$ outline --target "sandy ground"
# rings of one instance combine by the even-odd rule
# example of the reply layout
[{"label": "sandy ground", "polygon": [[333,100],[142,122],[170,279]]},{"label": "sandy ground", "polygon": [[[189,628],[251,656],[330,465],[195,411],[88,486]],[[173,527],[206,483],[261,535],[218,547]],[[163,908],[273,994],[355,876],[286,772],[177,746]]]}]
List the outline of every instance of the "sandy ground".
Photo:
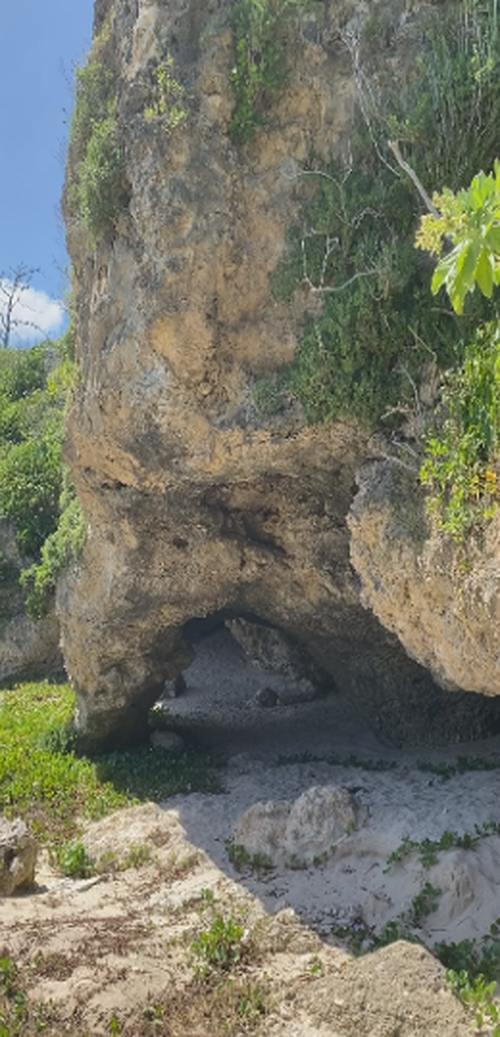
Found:
[{"label": "sandy ground", "polygon": [[[427,944],[482,938],[500,915],[500,837],[483,837],[472,850],[454,849],[440,852],[437,864],[425,868],[414,853],[388,868],[387,859],[405,838],[439,840],[445,830],[474,833],[475,825],[499,820],[499,771],[471,771],[444,780],[419,769],[422,752],[386,750],[340,695],[322,701],[263,710],[252,702],[256,689],[282,680],[262,674],[247,662],[226,633],[219,631],[200,644],[197,658],[187,675],[188,693],[167,704],[174,725],[226,755],[227,763],[220,773],[224,791],[217,795],[191,794],[121,812],[87,827],[85,842],[95,857],[109,850],[121,857],[133,844],[148,845],[154,860],[142,867],[88,880],[61,880],[42,859],[36,892],[0,904],[0,950],[27,966],[32,998],[58,1004],[79,1034],[105,1033],[113,1011],[121,1019],[123,1034],[142,1035],[135,1012],[192,980],[193,968],[189,947],[214,912],[242,919],[260,949],[250,970],[255,981],[269,983],[272,1007],[258,1032],[280,1037],[456,1037],[472,1032],[466,1012],[444,987],[444,971],[422,947],[399,943],[354,960],[337,932],[340,926],[354,934],[363,926],[378,933],[387,922],[406,912],[427,881],[440,890],[437,907],[414,932]],[[297,869],[281,861],[269,872],[237,871],[228,857],[227,843],[242,812],[259,801],[296,799],[307,788],[340,784],[355,792],[365,820],[320,866]],[[425,752],[425,761],[452,764],[460,755],[500,762],[499,737],[484,742]],[[278,762],[279,755],[310,754],[321,757],[332,752],[343,759],[354,753],[359,763],[394,762],[393,770],[376,771],[318,761]],[[173,1037],[246,1032],[172,1020],[156,1031]],[[207,908],[202,891],[209,889],[216,900]]]}]

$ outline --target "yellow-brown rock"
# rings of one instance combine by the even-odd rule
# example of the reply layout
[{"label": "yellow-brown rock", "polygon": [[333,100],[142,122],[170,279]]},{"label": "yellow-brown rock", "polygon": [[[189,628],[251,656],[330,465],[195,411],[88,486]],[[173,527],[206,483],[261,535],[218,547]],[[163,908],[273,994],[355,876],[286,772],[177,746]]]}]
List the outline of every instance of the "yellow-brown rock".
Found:
[{"label": "yellow-brown rock", "polygon": [[[75,275],[80,385],[69,416],[66,453],[90,527],[83,557],[59,588],[58,603],[66,663],[78,697],[78,729],[90,745],[125,744],[143,734],[148,709],[166,680],[184,668],[190,655],[181,633],[187,621],[211,615],[255,617],[278,627],[301,642],[342,687],[350,688],[383,736],[393,741],[457,737],[447,698],[361,604],[358,579],[350,565],[346,516],[352,500],[355,470],[367,454],[367,434],[350,424],[306,429],[294,404],[272,421],[260,418],[251,400],[254,380],[278,370],[292,358],[308,296],[299,292],[293,305],[277,304],[269,291],[269,276],[283,252],[287,233],[313,184],[301,174],[310,155],[327,157],[347,150],[355,102],[355,81],[340,31],[358,24],[363,4],[327,2],[318,14],[295,20],[288,45],[289,81],[267,112],[267,125],[249,145],[236,146],[227,132],[233,104],[229,77],[234,57],[226,16],[230,0],[115,1],[109,38],[100,55],[118,75],[118,120],[125,148],[130,204],[110,235],[94,249],[77,223],[68,217],[68,243]],[[186,119],[167,133],[161,119],[145,119],[154,64],[170,56],[183,89]],[[97,0],[95,29],[99,32],[112,9],[110,3]],[[426,709],[440,714],[431,738]]]}]

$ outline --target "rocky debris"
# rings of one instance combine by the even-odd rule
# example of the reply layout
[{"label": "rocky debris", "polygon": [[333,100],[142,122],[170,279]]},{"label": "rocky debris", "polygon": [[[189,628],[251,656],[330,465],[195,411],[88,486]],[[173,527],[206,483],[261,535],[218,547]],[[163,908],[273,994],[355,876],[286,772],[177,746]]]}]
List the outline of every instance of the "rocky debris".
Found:
[{"label": "rocky debris", "polygon": [[183,738],[175,732],[167,730],[158,730],[151,733],[150,740],[151,746],[155,749],[160,749],[167,752],[171,755],[178,755],[182,753],[185,747]]},{"label": "rocky debris", "polygon": [[165,680],[163,687],[162,698],[171,699],[179,697],[187,692],[187,683],[182,673],[170,680],[169,679]]},{"label": "rocky debris", "polygon": [[316,859],[330,853],[337,843],[356,828],[361,818],[360,806],[354,795],[344,788],[332,786],[316,786],[309,789],[293,802],[279,801],[260,802],[250,807],[236,823],[233,830],[234,841],[243,846],[250,855],[265,855],[274,860],[287,858],[293,862],[311,863]]},{"label": "rocky debris", "polygon": [[36,841],[24,822],[20,819],[8,820],[0,817],[0,896],[10,896],[18,891],[31,887],[34,882],[37,853],[37,846]]},{"label": "rocky debris", "polygon": [[273,688],[269,687],[263,687],[256,692],[253,701],[256,705],[265,708],[272,708],[276,706],[281,702],[281,698]]}]

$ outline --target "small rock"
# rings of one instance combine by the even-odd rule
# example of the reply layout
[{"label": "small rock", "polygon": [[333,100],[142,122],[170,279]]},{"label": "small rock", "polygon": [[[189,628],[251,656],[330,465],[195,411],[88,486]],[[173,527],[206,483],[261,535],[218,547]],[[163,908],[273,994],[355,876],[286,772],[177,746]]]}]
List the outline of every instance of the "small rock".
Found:
[{"label": "small rock", "polygon": [[280,703],[280,699],[277,693],[273,688],[267,687],[263,687],[257,691],[254,697],[254,703],[259,706],[265,708],[272,708],[276,706]]},{"label": "small rock", "polygon": [[187,686],[186,681],[182,673],[177,675],[174,679],[169,679],[165,680],[163,690],[163,696],[166,698],[176,698],[184,694],[187,690]]},{"label": "small rock", "polygon": [[154,749],[161,749],[168,752],[172,755],[179,755],[185,750],[184,742],[181,736],[172,731],[159,731],[152,732],[150,739],[150,743]]},{"label": "small rock", "polygon": [[17,818],[12,821],[0,817],[0,896],[9,896],[19,890],[32,886],[34,882],[36,860],[37,856],[37,845],[34,838],[23,821]]}]

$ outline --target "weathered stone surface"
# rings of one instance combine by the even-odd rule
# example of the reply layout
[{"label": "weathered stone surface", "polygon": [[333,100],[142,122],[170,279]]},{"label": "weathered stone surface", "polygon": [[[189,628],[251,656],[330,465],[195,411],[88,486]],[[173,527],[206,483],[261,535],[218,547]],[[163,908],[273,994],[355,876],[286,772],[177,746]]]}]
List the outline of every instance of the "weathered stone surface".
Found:
[{"label": "weathered stone surface", "polygon": [[356,828],[360,815],[359,806],[355,796],[345,788],[330,786],[316,786],[309,789],[293,803],[287,823],[286,836],[286,850],[291,857],[310,862],[315,858],[332,851],[338,840]]},{"label": "weathered stone surface", "polygon": [[53,608],[45,618],[39,621],[32,620],[26,614],[24,603],[24,594],[18,583],[18,572],[27,565],[26,559],[22,558],[17,547],[15,535],[9,524],[4,520],[0,520],[0,556],[11,568],[13,574],[12,581],[0,586],[0,681],[31,674],[43,675],[63,670],[63,662],[59,644],[59,624]]},{"label": "weathered stone surface", "polygon": [[[358,475],[359,490],[349,514],[352,562],[361,579],[363,601],[389,630],[394,632],[410,655],[429,670],[443,687],[451,690],[459,688],[489,696],[500,695],[500,521],[497,516],[487,529],[480,547],[469,541],[466,558],[450,541],[431,533],[426,527],[423,496],[416,479],[401,475],[391,462],[379,460],[364,464]],[[495,730],[494,710],[498,703],[488,704],[478,697],[476,715],[470,712],[471,738]],[[458,725],[464,696],[457,695],[455,719]],[[496,721],[496,730],[500,728],[500,711]]]},{"label": "weathered stone surface", "polygon": [[9,896],[20,890],[30,887],[34,881],[37,852],[37,843],[22,820],[18,819],[10,821],[4,818],[0,818],[0,896]]},{"label": "weathered stone surface", "polygon": [[249,808],[234,826],[233,835],[235,842],[244,846],[250,855],[266,855],[274,861],[283,858],[310,864],[315,858],[331,852],[338,841],[356,827],[360,819],[360,810],[356,797],[345,788],[330,786],[316,786],[309,789],[292,803],[281,801],[260,802]]},{"label": "weathered stone surface", "polygon": [[239,618],[226,620],[226,625],[237,642],[253,664],[268,672],[279,673],[292,678],[302,687],[303,694],[306,699],[314,697],[314,685],[318,694],[322,694],[332,683],[331,679],[300,646],[282,632],[274,628]]},{"label": "weathered stone surface", "polygon": [[250,855],[264,855],[270,857],[274,861],[283,855],[285,848],[287,824],[290,816],[291,804],[286,801],[269,801],[256,803],[246,811],[236,823],[233,829],[233,836],[235,843],[244,847]]},{"label": "weathered stone surface", "polygon": [[[290,35],[286,57],[293,74],[271,107],[267,128],[246,148],[236,147],[227,133],[233,105],[229,78],[234,58],[226,17],[230,0],[167,0],[161,4],[116,0],[108,42],[101,45],[101,55],[118,77],[118,122],[125,150],[131,208],[118,220],[114,233],[93,249],[81,228],[68,217],[68,246],[75,275],[78,359],[82,376],[68,420],[66,455],[88,519],[89,533],[83,557],[59,586],[58,599],[65,659],[78,700],[77,726],[86,747],[124,745],[147,735],[147,711],[164,686],[187,666],[191,655],[182,630],[193,617],[253,617],[294,639],[364,708],[378,733],[388,741],[422,743],[456,736],[452,725],[431,723],[436,714],[452,716],[456,707],[362,605],[358,578],[351,568],[346,517],[352,498],[355,471],[370,449],[366,433],[349,423],[310,430],[295,406],[286,405],[278,416],[263,421],[251,401],[255,379],[279,371],[292,357],[305,309],[317,304],[300,291],[291,306],[275,302],[269,291],[269,276],[283,252],[287,234],[313,184],[301,174],[311,153],[325,159],[343,151],[353,122],[355,83],[341,30],[359,25],[366,7],[353,2],[324,4],[320,21],[312,14],[303,33],[299,21]],[[145,120],[155,62],[173,57],[176,78],[184,87],[187,119],[169,134],[160,119]],[[394,34],[411,35],[412,15],[395,4]],[[111,4],[98,0],[95,29],[101,28]],[[199,39],[209,23],[213,26],[202,48]]]}]

